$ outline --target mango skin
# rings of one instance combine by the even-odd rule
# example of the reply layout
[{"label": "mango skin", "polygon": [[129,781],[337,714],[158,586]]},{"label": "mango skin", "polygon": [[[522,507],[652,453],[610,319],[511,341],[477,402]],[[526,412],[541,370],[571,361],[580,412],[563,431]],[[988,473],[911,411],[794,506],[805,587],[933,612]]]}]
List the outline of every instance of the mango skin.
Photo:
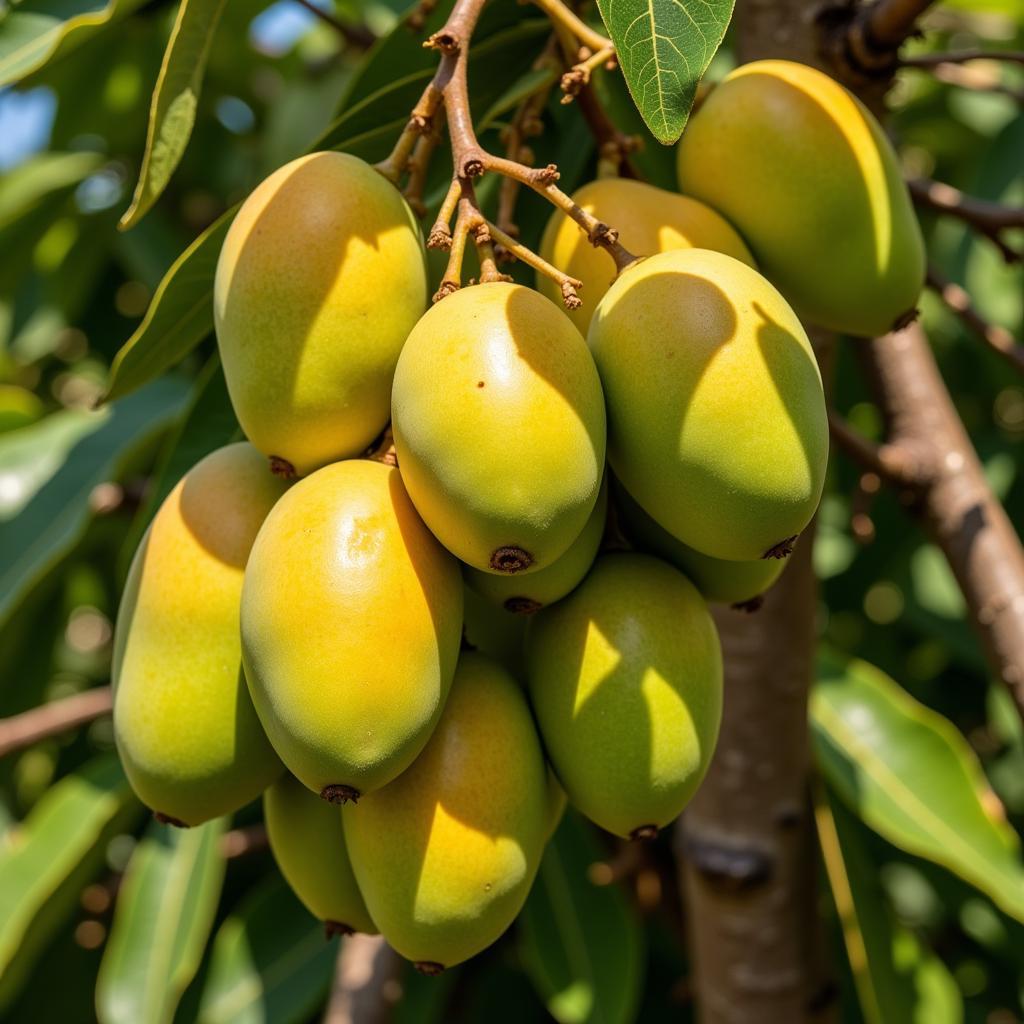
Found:
[{"label": "mango skin", "polygon": [[607,509],[607,486],[603,485],[591,514],[581,533],[565,552],[550,565],[532,573],[503,576],[466,567],[463,572],[468,586],[494,604],[514,614],[531,614],[543,607],[561,599],[573,590],[585,576],[597,554],[604,532]]},{"label": "mango skin", "polygon": [[820,373],[806,334],[785,300],[760,274],[729,256],[700,249],[682,249],[652,256],[624,270],[599,305],[588,338],[602,378],[608,408],[610,464],[618,478],[649,515],[676,538],[703,553],[722,559],[756,561],[800,533],[811,519],[821,495],[828,454],[828,429]]},{"label": "mango skin", "polygon": [[[620,242],[633,254],[646,255],[678,248],[696,247],[719,251],[754,266],[754,259],[740,235],[721,215],[702,202],[629,179],[605,178],[584,185],[573,194],[572,200],[584,210],[618,230]],[[607,290],[615,275],[614,264],[606,253],[591,244],[576,223],[556,209],[547,223],[541,242],[540,255],[552,264],[583,283],[581,308],[566,311],[581,333],[586,334],[596,306]],[[538,273],[536,287],[556,303],[561,302],[561,292],[550,278]]]},{"label": "mango skin", "polygon": [[679,188],[714,207],[734,224],[749,245],[763,273],[780,289],[804,320],[835,331],[870,337],[887,333],[915,308],[924,284],[925,252],[921,231],[893,149],[876,119],[851,93],[817,69],[778,59],[745,64],[724,77],[690,121],[678,146]]},{"label": "mango skin", "polygon": [[780,559],[760,559],[752,561],[733,561],[714,558],[703,554],[678,540],[658,525],[621,486],[615,488],[616,506],[627,533],[641,547],[659,556],[681,571],[697,587],[706,601],[734,605],[745,604],[758,598],[774,584],[789,561]]},{"label": "mango skin", "polygon": [[562,310],[533,290],[517,284],[490,283],[462,289],[435,305],[418,323],[405,344],[396,370],[392,402],[392,425],[402,478],[419,513],[437,538],[467,565],[485,572],[537,571],[561,556],[581,533],[598,497],[605,455],[605,408],[599,377],[585,342]]},{"label": "mango skin", "polygon": [[344,812],[311,792],[290,774],[286,773],[265,792],[263,798],[264,818],[271,850],[281,873],[300,900],[314,916],[327,924],[329,928],[375,934],[377,930],[367,910],[357,885],[346,846],[341,816]]},{"label": "mango skin", "polygon": [[351,155],[325,151],[301,157],[272,173],[244,202],[227,233],[217,266],[214,288],[215,326],[227,384],[237,418],[250,441],[266,455],[285,460],[302,476],[329,462],[361,454],[381,431],[388,420],[391,379],[403,342],[425,307],[427,294],[425,259],[417,222],[399,192],[368,164]]},{"label": "mango skin", "polygon": [[315,793],[329,786],[347,786],[362,795],[389,782],[412,762],[427,741],[443,709],[458,655],[462,627],[463,587],[457,563],[439,545],[417,516],[396,469],[374,461],[352,460],[325,467],[293,486],[268,518],[253,547],[242,593],[241,622],[243,661],[253,701],[273,745],[290,771]]},{"label": "mango skin", "polygon": [[203,458],[173,489],[159,509],[133,558],[117,618],[112,671],[115,737],[122,763],[136,795],[154,811],[181,824],[195,825],[236,810],[257,797],[283,770],[253,708],[242,673],[239,634],[239,607],[245,565],[261,523],[285,489],[253,447],[243,443],[224,447]]},{"label": "mango skin", "polygon": [[669,565],[648,555],[620,553],[601,556],[585,581],[569,597],[532,617],[527,632],[526,655],[530,698],[550,762],[572,805],[601,827],[624,838],[665,826],[683,810],[704,777],[718,737],[722,705],[722,658],[717,632],[705,602],[690,582]]},{"label": "mango skin", "polygon": [[344,825],[355,874],[371,914],[390,946],[414,962],[451,967],[485,949],[505,931],[522,907],[535,876],[546,839],[550,810],[546,765],[524,692],[504,669],[478,653],[463,652],[445,711],[429,743],[414,764],[398,778],[345,811]]}]

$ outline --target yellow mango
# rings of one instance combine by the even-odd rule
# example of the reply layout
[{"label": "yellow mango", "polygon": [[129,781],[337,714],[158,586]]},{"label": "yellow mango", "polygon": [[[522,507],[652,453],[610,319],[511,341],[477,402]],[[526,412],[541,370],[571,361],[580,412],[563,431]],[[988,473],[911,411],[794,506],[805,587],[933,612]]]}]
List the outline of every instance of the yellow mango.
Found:
[{"label": "yellow mango", "polygon": [[732,257],[702,249],[679,249],[650,257],[624,270],[599,305],[588,338],[602,379],[608,410],[608,458],[617,477],[650,516],[676,538],[708,556],[743,561],[785,556],[818,507],[828,455],[828,429],[820,373],[806,334],[786,301],[759,273]]},{"label": "yellow mango", "polygon": [[550,809],[545,762],[524,693],[507,672],[479,653],[463,652],[442,718],[422,754],[404,774],[345,811],[344,826],[354,872],[371,915],[391,947],[429,974],[460,963],[493,943],[507,928],[522,907],[537,870],[545,841]]},{"label": "yellow mango", "polygon": [[533,290],[517,284],[490,283],[462,289],[432,307],[411,332],[396,369],[392,403],[392,424],[402,478],[419,513],[433,533],[455,555],[477,570],[509,574],[538,570],[561,556],[581,533],[598,497],[605,454],[605,409],[600,383],[592,358],[579,332],[557,306]]},{"label": "yellow mango", "polygon": [[645,554],[619,553],[601,556],[584,582],[568,598],[532,616],[527,632],[526,655],[530,697],[549,760],[572,805],[601,827],[622,837],[648,838],[681,812],[703,779],[717,740],[722,708],[722,660],[717,631],[703,599],[689,581],[669,565]]},{"label": "yellow mango", "polygon": [[846,89],[815,68],[781,60],[763,60],[740,66],[715,87],[688,125],[678,146],[679,183],[682,191],[708,203],[732,222],[750,247],[763,273],[779,288],[804,320],[828,329],[863,336],[882,335],[905,321],[915,308],[924,283],[925,253],[920,229],[894,150],[874,116]]},{"label": "yellow mango", "polygon": [[239,635],[239,607],[245,566],[259,527],[284,490],[256,449],[243,443],[220,448],[200,461],[168,495],[150,525],[131,564],[115,630],[113,669],[115,739],[125,771],[138,797],[162,819],[178,825],[195,825],[235,810],[256,798],[283,770],[259,722],[242,675]]},{"label": "yellow mango", "polygon": [[303,156],[272,173],[244,202],[227,233],[217,266],[214,287],[215,326],[227,384],[236,415],[249,440],[284,474],[304,475],[327,463],[362,453],[382,430],[388,419],[392,376],[401,346],[426,305],[427,287],[424,254],[417,222],[398,190],[361,159],[334,151]]},{"label": "yellow mango", "polygon": [[268,517],[253,546],[242,595],[241,626],[244,666],[255,706],[274,747],[289,770],[309,788],[333,802],[346,802],[385,784],[409,766],[426,743],[442,711],[458,655],[462,628],[463,585],[456,561],[437,543],[416,514],[396,469],[377,462],[352,459],[323,468],[293,486]]},{"label": "yellow mango", "polygon": [[263,798],[264,816],[269,843],[275,860],[288,884],[311,913],[324,923],[328,936],[358,932],[376,934],[377,930],[366,908],[353,873],[343,830],[341,809],[323,800],[286,772],[277,782],[266,790]]},{"label": "yellow mango", "polygon": [[[754,261],[745,243],[732,226],[717,212],[698,200],[666,191],[637,181],[614,177],[600,179],[584,185],[573,194],[572,199],[580,208],[617,230],[622,246],[639,257],[677,248],[697,247],[723,252],[753,266]],[[582,282],[582,307],[567,312],[581,333],[586,334],[596,306],[607,290],[615,275],[614,263],[604,251],[592,245],[574,221],[557,210],[552,213],[541,240],[540,255],[559,269]],[[561,291],[548,276],[537,273],[537,288],[555,302],[561,302]]]}]

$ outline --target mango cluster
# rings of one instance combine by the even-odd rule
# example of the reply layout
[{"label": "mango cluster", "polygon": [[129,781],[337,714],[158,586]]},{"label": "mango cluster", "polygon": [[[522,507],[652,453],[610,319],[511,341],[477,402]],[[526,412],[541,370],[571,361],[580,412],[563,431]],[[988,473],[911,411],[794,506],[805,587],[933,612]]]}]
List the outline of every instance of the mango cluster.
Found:
[{"label": "mango cluster", "polygon": [[[829,444],[821,375],[800,318],[850,333],[888,329],[912,308],[920,284],[919,237],[886,140],[864,108],[818,71],[769,61],[730,74],[695,116],[678,150],[682,196],[626,180],[598,180],[579,191],[576,202],[619,228],[626,247],[646,255],[616,277],[567,219],[553,218],[541,246],[547,258],[581,279],[597,302],[568,316],[550,297],[551,284],[490,283],[461,289],[427,310],[428,281],[419,227],[400,193],[371,167],[344,153],[315,153],[280,168],[245,201],[225,241],[215,277],[215,324],[230,397],[247,440],[212,452],[187,473],[161,505],[132,562],[115,633],[115,736],[132,787],[161,820],[186,827],[235,811],[261,794],[272,853],[297,895],[331,930],[381,932],[393,947],[428,973],[459,963],[494,942],[520,910],[566,803],[618,837],[648,839],[679,815],[701,782],[713,753],[722,711],[722,656],[708,602],[749,604],[773,584],[820,501]],[[367,457],[390,421],[395,458]]]}]

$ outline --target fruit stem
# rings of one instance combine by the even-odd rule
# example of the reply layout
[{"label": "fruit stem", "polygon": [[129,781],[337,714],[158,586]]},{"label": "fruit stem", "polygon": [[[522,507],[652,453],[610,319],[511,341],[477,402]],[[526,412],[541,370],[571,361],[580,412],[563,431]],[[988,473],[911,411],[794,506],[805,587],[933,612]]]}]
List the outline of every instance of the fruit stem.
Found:
[{"label": "fruit stem", "polygon": [[534,0],[534,2],[556,26],[560,27],[593,52],[611,50],[614,54],[614,47],[610,39],[593,29],[581,19],[561,0]]}]

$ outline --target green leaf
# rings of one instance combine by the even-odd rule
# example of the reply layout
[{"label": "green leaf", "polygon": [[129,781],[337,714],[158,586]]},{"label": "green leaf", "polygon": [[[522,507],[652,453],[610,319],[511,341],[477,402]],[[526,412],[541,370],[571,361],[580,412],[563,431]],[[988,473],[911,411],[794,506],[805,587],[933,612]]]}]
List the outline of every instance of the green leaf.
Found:
[{"label": "green leaf", "polygon": [[225,865],[220,844],[228,819],[220,818],[195,828],[177,829],[154,823],[132,854],[118,898],[110,937],[101,963],[96,992],[97,1017],[102,1024],[162,1024],[171,1020],[182,994],[199,967],[213,921],[223,882]]},{"label": "green leaf", "polygon": [[198,1014],[199,1024],[297,1024],[310,1018],[322,1001],[330,985],[338,943],[325,941],[322,924],[310,915],[277,874],[249,893],[241,905],[224,921],[215,937]]},{"label": "green leaf", "polygon": [[119,478],[127,464],[140,455],[181,412],[187,395],[187,382],[178,378],[165,378],[132,397],[95,412],[64,410],[0,439],[0,625],[24,597],[71,549],[83,534],[93,515],[88,499],[96,485]]},{"label": "green leaf", "polygon": [[88,39],[92,35],[139,7],[144,0],[23,0],[5,11],[0,21],[0,87],[17,82],[55,58],[66,54]]},{"label": "green leaf", "polygon": [[105,755],[56,783],[39,801],[23,823],[7,831],[0,842],[0,1011],[15,997],[31,966],[74,911],[83,887],[94,877],[103,864],[108,839],[131,824],[132,818],[141,812],[115,757]]},{"label": "green leaf", "polygon": [[864,1020],[870,1024],[886,1024],[899,1021],[908,1024],[962,1024],[963,1003],[957,984],[943,962],[909,930],[899,924],[887,903],[879,880],[877,867],[866,848],[859,823],[841,802],[821,797],[815,810],[824,861],[843,932],[843,937]]},{"label": "green leaf", "polygon": [[819,763],[831,787],[868,826],[901,849],[942,865],[985,893],[1010,916],[1024,922],[1024,874],[1018,837],[1003,819],[1001,805],[987,783],[972,749],[949,721],[916,701],[883,673],[863,662],[826,655],[819,660],[819,678],[811,699],[812,736]]},{"label": "green leaf", "polygon": [[103,162],[99,154],[87,152],[69,153],[49,152],[37,155],[5,173],[0,181],[0,231],[5,231],[10,225],[33,211],[49,196],[75,186]]},{"label": "green leaf", "polygon": [[120,220],[119,227],[126,230],[141,219],[164,190],[183,155],[194,126],[200,90],[211,43],[224,6],[224,0],[181,0],[153,94],[148,126],[146,146],[139,178],[131,205]]},{"label": "green leaf", "polygon": [[567,813],[545,852],[537,878],[519,919],[522,963],[551,1014],[562,1024],[624,1024],[634,1019],[640,994],[643,968],[643,933],[625,894],[613,885],[598,887],[588,879],[588,868],[603,857],[589,826],[574,813]]},{"label": "green leaf", "polygon": [[673,144],[683,132],[701,78],[722,41],[732,15],[733,0],[598,0],[598,7],[618,55],[618,60],[631,95],[647,126],[658,141],[664,144]]}]

